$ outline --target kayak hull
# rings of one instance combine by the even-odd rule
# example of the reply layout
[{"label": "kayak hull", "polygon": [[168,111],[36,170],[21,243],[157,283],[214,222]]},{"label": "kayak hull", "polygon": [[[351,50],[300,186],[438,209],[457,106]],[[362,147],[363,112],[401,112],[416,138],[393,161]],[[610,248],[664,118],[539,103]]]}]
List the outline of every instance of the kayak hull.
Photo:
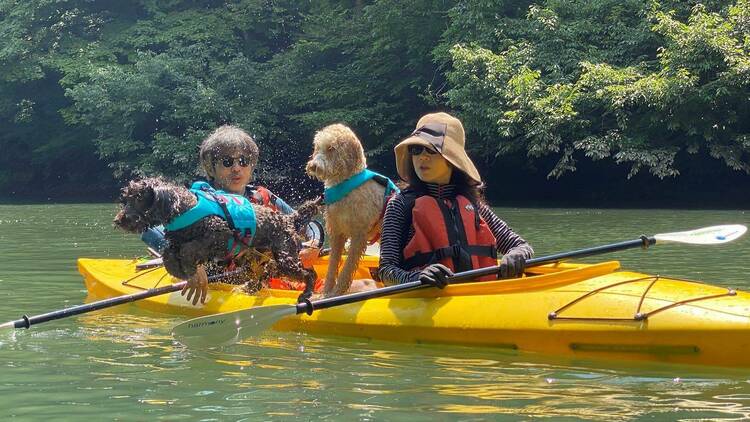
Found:
[{"label": "kayak hull", "polygon": [[[747,293],[701,283],[619,270],[619,263],[613,261],[596,264],[561,263],[530,269],[525,278],[451,285],[444,289],[424,289],[317,311],[313,314],[284,318],[272,328],[280,330],[418,343],[440,343],[487,346],[562,356],[632,360],[750,368],[750,297]],[[194,317],[260,306],[294,303],[299,291],[268,290],[252,295],[236,292],[234,286],[214,284],[206,303],[192,306],[178,292],[138,301],[137,306],[158,312]],[[104,298],[128,294],[172,283],[173,279],[161,268],[136,272],[134,260],[109,260],[80,258],[77,265],[93,298]],[[360,265],[356,278],[368,278],[377,264],[376,258],[366,257]],[[319,274],[324,273],[326,261],[322,258],[316,267]]]}]

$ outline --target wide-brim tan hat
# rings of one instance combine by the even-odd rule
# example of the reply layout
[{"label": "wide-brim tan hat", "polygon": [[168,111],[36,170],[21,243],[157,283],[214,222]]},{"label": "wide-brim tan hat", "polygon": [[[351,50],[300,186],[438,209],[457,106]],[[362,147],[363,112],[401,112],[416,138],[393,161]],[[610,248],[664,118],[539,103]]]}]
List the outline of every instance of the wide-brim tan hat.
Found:
[{"label": "wide-brim tan hat", "polygon": [[397,172],[401,178],[409,184],[411,180],[413,164],[408,149],[408,145],[422,145],[435,150],[457,169],[463,172],[476,184],[481,184],[481,178],[474,164],[465,151],[465,133],[462,123],[456,118],[444,112],[440,112],[426,115],[419,119],[415,129],[409,137],[401,142],[394,148],[396,159]]}]

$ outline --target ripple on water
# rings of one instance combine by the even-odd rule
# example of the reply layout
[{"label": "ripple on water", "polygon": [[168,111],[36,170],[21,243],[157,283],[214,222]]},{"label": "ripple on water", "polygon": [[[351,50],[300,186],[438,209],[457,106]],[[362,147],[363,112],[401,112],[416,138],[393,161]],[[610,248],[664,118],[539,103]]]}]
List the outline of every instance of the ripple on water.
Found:
[{"label": "ripple on water", "polygon": [[[270,333],[220,351],[193,351],[175,342],[169,334],[172,326],[183,318],[154,314],[126,306],[40,325],[31,329],[0,333],[0,415],[28,420],[59,419],[62,414],[72,419],[169,420],[312,420],[510,420],[544,418],[551,420],[693,420],[750,418],[750,375],[737,371],[574,360],[492,349],[433,345],[414,345],[287,333]],[[144,252],[136,236],[125,235],[110,228],[114,205],[0,208],[0,256],[0,282],[3,300],[2,321],[78,304],[86,295],[74,264],[77,256],[126,257]],[[748,223],[745,213],[728,211],[680,212],[657,210],[586,210],[498,208],[498,214],[535,246],[537,256],[631,239],[640,235],[684,230],[713,224]],[[750,253],[749,237],[726,246],[700,248],[668,245],[601,256],[590,260],[620,259],[624,267],[665,275],[702,279],[748,290],[745,259]]]}]

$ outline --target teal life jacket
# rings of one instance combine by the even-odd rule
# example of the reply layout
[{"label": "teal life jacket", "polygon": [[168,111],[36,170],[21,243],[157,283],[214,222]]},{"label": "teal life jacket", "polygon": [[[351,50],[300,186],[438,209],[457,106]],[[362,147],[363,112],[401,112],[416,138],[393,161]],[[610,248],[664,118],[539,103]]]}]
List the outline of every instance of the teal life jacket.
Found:
[{"label": "teal life jacket", "polygon": [[343,181],[338,184],[324,189],[324,203],[328,205],[332,204],[342,199],[352,191],[372,179],[385,187],[385,195],[386,200],[391,194],[399,192],[399,188],[387,177],[365,168],[363,171]]},{"label": "teal life jacket", "polygon": [[186,212],[176,217],[165,225],[166,230],[173,231],[185,228],[206,217],[214,215],[226,220],[233,232],[233,238],[229,239],[227,247],[228,255],[234,256],[241,251],[241,243],[249,247],[257,228],[255,212],[250,201],[245,196],[227,193],[221,190],[215,190],[206,182],[194,182],[190,189],[197,199],[197,204]]}]

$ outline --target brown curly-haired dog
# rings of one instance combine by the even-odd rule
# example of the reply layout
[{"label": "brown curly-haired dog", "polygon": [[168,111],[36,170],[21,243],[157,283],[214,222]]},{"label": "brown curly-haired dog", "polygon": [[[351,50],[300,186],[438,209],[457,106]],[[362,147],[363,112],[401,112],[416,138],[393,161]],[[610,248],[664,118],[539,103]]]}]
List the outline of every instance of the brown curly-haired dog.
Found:
[{"label": "brown curly-haired dog", "polygon": [[[274,262],[273,268],[276,275],[285,276],[305,282],[305,289],[299,300],[310,298],[317,277],[314,271],[303,268],[299,258],[300,238],[298,233],[320,209],[319,200],[305,202],[294,214],[285,215],[275,212],[267,207],[253,205],[256,221],[256,231],[249,246],[260,251],[270,251]],[[147,178],[132,181],[122,189],[120,197],[121,209],[113,221],[116,226],[128,232],[140,233],[149,227],[167,223],[197,205],[196,194],[184,187],[173,184],[161,178]],[[186,279],[195,274],[198,265],[222,260],[227,256],[228,241],[233,238],[233,232],[225,219],[212,214],[185,228],[166,232],[165,236],[168,243],[163,255],[164,265],[168,272],[177,278]]]},{"label": "brown curly-haired dog", "polygon": [[[324,214],[331,250],[324,290],[324,296],[334,296],[344,294],[351,286],[353,275],[370,239],[377,238],[380,232],[380,223],[385,203],[385,187],[372,178],[353,190],[343,198],[332,204],[326,204]],[[366,160],[361,142],[350,128],[342,124],[332,124],[318,131],[314,137],[314,151],[306,166],[306,172],[324,183],[327,188],[338,184],[363,171],[366,167]],[[346,261],[341,271],[337,272],[347,239],[350,241]]]}]

